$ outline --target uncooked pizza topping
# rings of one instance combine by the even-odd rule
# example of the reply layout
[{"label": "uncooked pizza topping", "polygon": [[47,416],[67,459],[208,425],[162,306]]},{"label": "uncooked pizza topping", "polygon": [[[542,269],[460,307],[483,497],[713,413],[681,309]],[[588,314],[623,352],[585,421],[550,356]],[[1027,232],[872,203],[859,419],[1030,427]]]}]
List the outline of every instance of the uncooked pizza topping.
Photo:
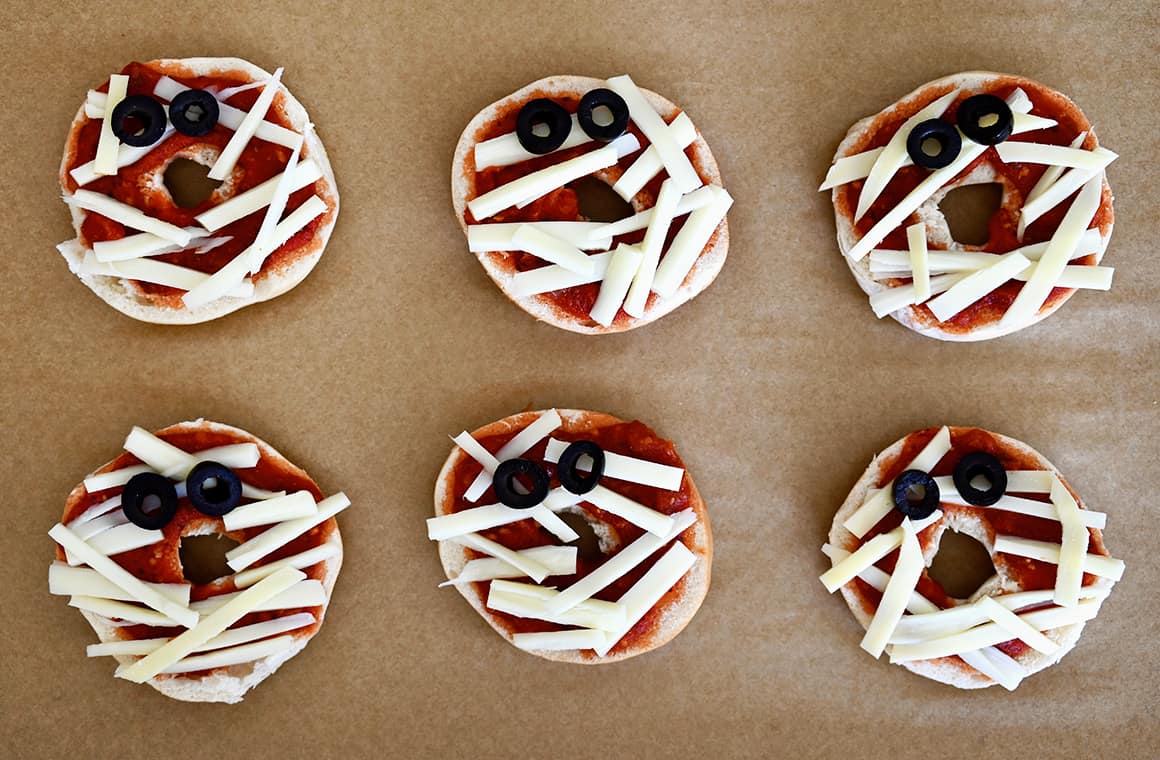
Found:
[{"label": "uncooked pizza topping", "polygon": [[516,135],[522,147],[530,153],[537,155],[550,153],[558,149],[563,145],[571,130],[572,123],[570,114],[561,106],[547,98],[539,98],[529,102],[522,107],[517,117]]},{"label": "uncooked pizza topping", "polygon": [[[979,506],[990,506],[998,502],[1007,490],[1007,473],[999,459],[990,453],[983,451],[975,451],[964,455],[955,468],[953,476],[955,487],[960,496],[969,504]],[[978,478],[985,480],[985,487],[978,487]]]},{"label": "uncooked pizza topping", "polygon": [[186,480],[187,497],[192,505],[200,512],[209,516],[220,517],[229,513],[239,505],[242,497],[241,479],[231,469],[215,461],[204,461],[198,463],[189,473]]},{"label": "uncooked pizza topping", "polygon": [[926,169],[940,169],[949,165],[958,157],[962,147],[961,137],[954,127],[941,119],[935,118],[923,121],[915,126],[906,138],[907,153],[915,164]]},{"label": "uncooked pizza topping", "polygon": [[125,486],[121,496],[121,505],[124,516],[134,525],[147,530],[158,530],[164,527],[171,521],[177,510],[178,500],[176,490],[170,479],[153,472],[143,472],[133,476]]},{"label": "uncooked pizza topping", "polygon": [[166,113],[160,103],[149,95],[140,94],[127,96],[116,105],[111,116],[111,129],[120,142],[133,147],[149,147],[159,141],[166,131]]},{"label": "uncooked pizza topping", "polygon": [[892,487],[892,493],[895,509],[912,520],[921,520],[927,518],[938,508],[940,500],[939,487],[933,478],[926,471],[911,469],[903,472],[896,478]]},{"label": "uncooked pizza topping", "polygon": [[175,129],[182,134],[195,137],[204,136],[210,132],[218,122],[220,110],[217,98],[208,91],[200,89],[188,89],[178,94],[170,103],[170,119]]},{"label": "uncooked pizza topping", "polygon": [[[576,115],[580,126],[586,134],[596,140],[608,142],[622,135],[627,128],[629,120],[629,109],[623,98],[608,88],[597,88],[588,92],[581,98]],[[608,113],[607,123],[598,123],[597,118],[598,109],[605,109]]]},{"label": "uncooked pizza topping", "polygon": [[1011,136],[1014,122],[1011,108],[1003,99],[991,94],[979,94],[968,98],[960,105],[956,114],[956,122],[961,132],[974,142],[985,145],[996,145],[1005,141]]}]

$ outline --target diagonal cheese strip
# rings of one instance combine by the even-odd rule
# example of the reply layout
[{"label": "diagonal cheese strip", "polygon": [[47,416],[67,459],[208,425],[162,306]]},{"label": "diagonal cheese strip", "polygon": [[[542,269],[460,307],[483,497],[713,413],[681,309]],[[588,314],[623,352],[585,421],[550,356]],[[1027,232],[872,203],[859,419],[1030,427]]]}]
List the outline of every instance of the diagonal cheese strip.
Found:
[{"label": "diagonal cheese strip", "polygon": [[618,157],[617,145],[609,144],[601,148],[531,173],[494,189],[467,202],[468,207],[476,222],[481,222],[529,197],[539,197],[576,179],[616,164]]},{"label": "diagonal cheese strip", "polygon": [[184,480],[196,464],[205,461],[215,461],[227,467],[239,469],[252,468],[258,464],[260,453],[257,445],[252,443],[232,444],[192,453],[186,452],[138,426],[133,426],[122,447],[141,460],[152,469],[173,479]]},{"label": "diagonal cheese strip", "polygon": [[1090,538],[1087,528],[1081,519],[1079,508],[1074,498],[1057,476],[1053,481],[1050,497],[1062,526],[1062,537],[1053,602],[1061,606],[1070,607],[1078,603],[1082,583],[1085,560]]},{"label": "diagonal cheese strip", "polygon": [[[1045,192],[1063,174],[1065,167],[1058,165],[1049,165],[1036,183],[1024,198],[1024,205],[1033,201]],[[1087,136],[1087,131],[1081,131],[1068,147],[1076,150],[1082,146]]]},{"label": "diagonal cheese strip", "polygon": [[306,578],[305,574],[295,569],[285,568],[245,590],[192,627],[142,659],[123,669],[117,671],[116,676],[138,683],[142,683],[160,673],[227,629],[231,625],[261,604]]},{"label": "diagonal cheese strip", "polygon": [[905,121],[886,144],[876,158],[862,188],[854,218],[855,223],[862,218],[903,164],[904,159],[909,157],[907,143],[910,132],[921,122],[940,117],[959,94],[960,90],[956,88],[928,104]]},{"label": "diagonal cheese strip", "polygon": [[650,221],[640,247],[642,254],[642,260],[633,279],[623,306],[625,312],[632,317],[641,318],[644,313],[664,244],[676,212],[681,195],[671,178],[666,178],[660,188]]},{"label": "diagonal cheese strip", "polygon": [[866,651],[876,658],[880,656],[903,615],[925,567],[922,550],[912,521],[906,518],[901,525],[903,533],[898,561],[860,645]]},{"label": "diagonal cheese strip", "polygon": [[185,229],[148,215],[141,210],[106,195],[79,188],[75,193],[64,198],[65,202],[84,210],[96,213],[133,229],[152,233],[183,247],[187,245],[192,237]]},{"label": "diagonal cheese strip", "polygon": [[238,506],[223,516],[222,520],[226,530],[233,531],[282,522],[286,520],[311,517],[317,515],[317,507],[311,492],[303,490],[278,497]]},{"label": "diagonal cheese strip", "polygon": [[84,479],[83,484],[87,493],[93,493],[124,485],[135,475],[154,471],[149,465],[134,465],[116,470],[90,475]]},{"label": "diagonal cheese strip", "polygon": [[[113,555],[156,544],[165,539],[162,531],[145,529],[131,523],[126,523],[101,532],[90,539],[86,539],[87,544],[94,550],[105,556]],[[69,554],[69,565],[83,564],[84,560],[73,554]]]},{"label": "diagonal cheese strip", "polygon": [[244,192],[225,201],[195,217],[198,223],[208,230],[212,232],[270,205],[274,197],[276,187],[288,171],[290,175],[289,188],[292,193],[313,183],[322,177],[321,167],[313,158],[306,158],[294,166],[293,170],[288,169],[284,172]]},{"label": "diagonal cheese strip", "polygon": [[625,607],[628,618],[622,627],[608,636],[604,645],[595,650],[598,655],[605,656],[620,640],[634,626],[679,582],[697,561],[697,556],[682,543],[678,541],[650,568],[648,572],[619,599],[618,603]]},{"label": "diagonal cheese strip", "polygon": [[87,542],[96,535],[119,525],[127,524],[129,520],[121,508],[93,519],[81,522],[75,520],[68,525],[81,539]]},{"label": "diagonal cheese strip", "polygon": [[[680,491],[685,471],[681,468],[624,455],[609,451],[604,451],[605,465],[602,476],[670,491]],[[557,463],[570,443],[553,438],[548,441],[543,459],[550,463]],[[578,468],[587,473],[591,468],[581,463]]]},{"label": "diagonal cheese strip", "polygon": [[[96,597],[120,601],[136,601],[136,597],[132,596],[97,572],[89,568],[73,567],[61,562],[54,562],[49,569],[49,594],[59,595]],[[177,584],[145,582],[150,587],[181,606],[189,606],[191,585],[187,583]]]},{"label": "diagonal cheese strip", "polygon": [[[303,135],[276,124],[262,120],[253,135],[257,138],[292,149],[302,144]],[[219,111],[218,124],[232,130],[238,130],[247,116],[246,112],[222,102],[222,94],[218,92],[219,102]],[[166,76],[160,79],[154,89],[154,93],[157,97],[170,101],[179,93],[190,88]],[[258,82],[254,85],[263,85],[267,82]]]},{"label": "diagonal cheese strip", "polygon": [[253,106],[238,126],[207,175],[210,179],[222,181],[229,177],[242,153],[254,136],[259,126],[263,122],[276,94],[280,88],[280,84],[283,68],[279,67],[266,82]]},{"label": "diagonal cheese strip", "polygon": [[428,540],[448,540],[464,534],[473,533],[529,519],[534,520],[565,543],[577,540],[580,536],[558,517],[541,504],[528,509],[517,509],[501,504],[492,504],[468,509],[427,519]]},{"label": "diagonal cheese strip", "polygon": [[289,651],[298,644],[296,638],[290,634],[223,649],[215,650],[206,654],[186,657],[165,668],[161,673],[172,674],[201,671],[247,663]]},{"label": "diagonal cheese strip", "polygon": [[[80,273],[122,278],[161,285],[177,289],[188,291],[208,281],[210,276],[202,272],[166,262],[144,258],[107,262],[100,262],[92,251],[85,251],[80,268]],[[225,295],[231,297],[247,297],[253,294],[253,282],[245,280],[230,289]]]},{"label": "diagonal cheese strip", "polygon": [[476,533],[468,533],[450,538],[450,540],[501,560],[518,569],[525,575],[531,578],[537,583],[542,582],[550,573],[548,567],[532,557],[519,553]]},{"label": "diagonal cheese strip", "polygon": [[166,615],[149,608],[100,597],[78,595],[69,598],[69,606],[99,615],[107,619],[123,621],[127,623],[146,625],[157,627],[173,627],[181,624]]},{"label": "diagonal cheese strip", "polygon": [[49,531],[49,535],[68,552],[79,558],[95,571],[130,595],[136,600],[187,627],[195,626],[199,618],[197,614],[183,605],[178,604],[134,576],[112,560],[98,552],[79,538],[65,526],[58,523]]},{"label": "diagonal cheese strip", "polygon": [[[836,563],[819,578],[828,591],[832,593],[858,576],[861,571],[873,565],[902,544],[903,536],[903,529],[901,525],[891,531],[877,535],[864,543],[846,558]],[[937,510],[926,518],[915,522],[914,527],[916,534],[938,521],[943,513]]]},{"label": "diagonal cheese strip", "polygon": [[521,298],[601,281],[614,254],[609,251],[588,256],[593,265],[593,275],[579,275],[558,265],[550,265],[531,270],[516,272],[511,279],[513,293],[517,298]]},{"label": "diagonal cheese strip", "polygon": [[[843,527],[858,538],[862,537],[893,509],[892,481],[883,488],[870,490],[862,505],[843,523]],[[948,426],[942,426],[932,438],[903,470],[921,470],[929,473],[951,449],[951,440]]]},{"label": "diagonal cheese strip", "polygon": [[1007,282],[1031,266],[1030,259],[1015,251],[999,257],[990,266],[976,270],[945,292],[925,304],[940,322],[945,322]]},{"label": "diagonal cheese strip", "polygon": [[127,75],[116,74],[110,75],[105,102],[105,112],[102,120],[94,162],[94,172],[99,176],[116,175],[118,168],[118,154],[120,142],[113,130],[113,120],[112,115],[116,108],[126,96],[130,77]]},{"label": "diagonal cheese strip", "polygon": [[[962,498],[955,487],[952,476],[940,476],[934,478],[940,489],[940,501],[945,504],[951,504],[983,510],[996,510],[1029,515],[1059,522],[1059,514],[1052,504],[1019,497],[1004,495],[994,504],[986,506],[972,505]],[[1100,529],[1105,528],[1107,514],[1088,510],[1080,510],[1080,519],[1085,526]],[[1008,473],[1009,479],[1007,493],[1013,493],[1019,489],[1012,488],[1010,477],[1013,473]],[[1048,470],[1041,474],[1052,475]],[[1039,471],[1029,474],[1040,475]]]},{"label": "diagonal cheese strip", "polygon": [[[660,155],[654,145],[649,145],[613,185],[612,189],[625,201],[629,201],[664,168]],[[680,112],[669,125],[670,132],[682,151],[696,139],[697,131],[691,120],[685,112]]]},{"label": "diagonal cheese strip", "polygon": [[628,74],[607,79],[607,86],[623,98],[628,107],[631,120],[640,130],[655,148],[667,172],[682,193],[688,193],[704,184],[669,126],[654,109]]},{"label": "diagonal cheese strip", "polygon": [[[524,573],[517,568],[499,559],[489,557],[469,560],[456,577],[439,584],[439,588],[455,585],[460,585],[471,582],[524,577]],[[515,552],[518,554],[538,562],[548,569],[550,576],[575,574],[577,567],[577,546],[540,546]]]},{"label": "diagonal cheese strip", "polygon": [[[1062,545],[1049,542],[1038,541],[1015,536],[997,535],[994,544],[994,553],[1010,554],[1059,565]],[[1117,581],[1121,580],[1125,567],[1123,560],[1089,553],[1083,557],[1083,572]]]},{"label": "diagonal cheese strip", "polygon": [[[137,147],[121,144],[118,150],[116,161],[117,170],[134,164],[156,149],[176,133],[171,124],[167,124],[164,132],[157,142],[149,146]],[[99,179],[101,175],[97,174],[95,166],[95,159],[72,169],[69,173],[78,186],[83,187]]]},{"label": "diagonal cheese strip", "polygon": [[[530,223],[532,227],[582,250],[605,250],[611,246],[611,236],[590,238],[590,234],[605,226],[603,222],[547,221]],[[468,250],[475,253],[515,251],[516,247],[512,242],[513,234],[525,223],[519,222],[511,223],[482,223],[467,225]]]},{"label": "diagonal cheese strip", "polygon": [[920,222],[907,228],[907,233],[909,252],[909,262],[912,274],[915,291],[915,302],[919,304],[931,299],[930,274],[925,224]]},{"label": "diagonal cheese strip", "polygon": [[[252,608],[251,612],[260,612],[320,606],[327,603],[327,593],[320,580],[304,579]],[[204,617],[219,609],[240,596],[245,591],[238,591],[213,596],[192,603],[189,607]]]},{"label": "diagonal cheese strip", "polygon": [[1000,157],[1005,163],[1021,163],[1044,164],[1051,166],[1083,169],[1097,171],[1107,165],[1102,156],[1094,151],[1055,145],[1016,141],[1005,141],[995,147]]},{"label": "diagonal cheese strip", "polygon": [[603,510],[622,518],[655,535],[662,536],[667,535],[672,529],[675,519],[670,515],[661,513],[598,484],[590,491],[582,496],[584,500]]},{"label": "diagonal cheese strip", "polygon": [[[317,621],[312,613],[297,613],[228,630],[197,647],[194,652],[211,651],[230,647],[309,626]],[[122,640],[89,645],[86,649],[87,657],[114,656],[141,656],[149,654],[170,641],[170,636],[161,638]]]},{"label": "diagonal cheese strip", "polygon": [[[639,150],[641,146],[638,139],[633,133],[625,133],[606,144],[608,148],[615,148],[617,160]],[[562,182],[551,186],[541,186],[533,187],[530,193],[516,202],[516,208],[522,209],[556,189],[565,186],[568,182]]]},{"label": "diagonal cheese strip", "polygon": [[294,174],[300,155],[300,145],[292,150],[284,170],[275,185],[260,226],[251,247],[253,247],[250,274],[257,274],[265,260],[280,243],[275,243],[275,228],[285,211],[292,189]]},{"label": "diagonal cheese strip", "polygon": [[511,240],[514,250],[523,251],[560,266],[579,275],[591,276],[595,268],[588,256],[576,247],[531,225],[523,224],[518,227]]},{"label": "diagonal cheese strip", "polygon": [[1026,200],[1020,211],[1020,217],[1017,229],[1017,234],[1020,240],[1029,226],[1041,216],[1061,203],[1090,181],[1098,177],[1102,180],[1104,168],[1119,156],[1114,153],[1101,147],[1093,151],[1103,158],[1105,166],[1097,170],[1070,169],[1033,199]]},{"label": "diagonal cheese strip", "polygon": [[292,556],[286,557],[262,566],[251,568],[233,575],[232,578],[235,588],[244,589],[285,567],[303,570],[316,564],[336,556],[340,550],[332,541],[321,545]]},{"label": "diagonal cheese strip", "polygon": [[605,276],[599,289],[598,296],[589,313],[590,319],[605,327],[610,326],[619,312],[643,260],[643,254],[638,247],[622,243],[617,246],[607,266]]},{"label": "diagonal cheese strip", "polygon": [[[593,238],[602,237],[612,237],[628,234],[646,229],[651,224],[654,213],[654,208],[649,208],[626,218],[604,224],[588,234]],[[681,196],[674,216],[682,216],[711,203],[717,196],[714,186],[706,185],[690,193]]]},{"label": "diagonal cheese strip", "polygon": [[[884,288],[876,292],[869,297],[870,304],[876,316],[880,319],[888,314],[916,303],[915,287],[913,283],[896,287]],[[967,277],[970,272],[946,274],[932,277],[930,281],[930,290],[932,295],[943,293]]]},{"label": "diagonal cheese strip", "polygon": [[110,498],[93,505],[78,516],[68,523],[69,527],[75,531],[79,527],[120,507],[122,502],[121,495],[119,494]]},{"label": "diagonal cheese strip", "polygon": [[502,580],[493,580],[490,585],[486,605],[490,609],[520,617],[537,619],[562,625],[572,625],[612,632],[619,629],[626,620],[626,608],[620,604],[598,600],[589,600],[564,612],[552,613],[547,611],[546,605],[558,592],[550,589]]},{"label": "diagonal cheese strip", "polygon": [[452,437],[453,442],[469,456],[482,466],[484,471],[492,475],[500,463],[498,459],[484,448],[469,432],[463,431],[457,436]]},{"label": "diagonal cheese strip", "polygon": [[733,202],[732,196],[721,187],[711,186],[714,197],[709,204],[691,212],[669,246],[655,273],[652,288],[660,297],[672,297],[682,285],[709,241],[725,218]]},{"label": "diagonal cheese strip", "polygon": [[[494,458],[498,461],[504,461],[521,456],[562,425],[563,423],[556,409],[550,409],[542,414],[513,437],[500,448]],[[476,502],[491,484],[491,474],[485,468],[470,484],[464,495],[465,501]]]},{"label": "diagonal cheese strip", "polygon": [[989,596],[984,596],[976,603],[980,608],[992,621],[1014,637],[1036,650],[1044,654],[1051,655],[1059,651],[1060,646],[1015,614]]},{"label": "diagonal cheese strip", "polygon": [[236,572],[246,569],[255,562],[329,519],[351,505],[345,493],[339,492],[317,503],[317,515],[290,520],[275,525],[226,553],[227,565]]},{"label": "diagonal cheese strip", "polygon": [[1046,300],[1067,263],[1078,246],[1082,236],[1093,220],[1100,206],[1103,186],[1103,174],[1098,174],[1085,184],[1060,223],[1038,265],[1034,274],[1022,288],[999,322],[1000,328],[1016,328],[1030,323]]},{"label": "diagonal cheese strip", "polygon": [[520,649],[534,651],[556,651],[590,649],[596,649],[606,642],[608,636],[605,632],[595,629],[584,628],[572,630],[526,633],[517,633],[512,636],[512,643]]},{"label": "diagonal cheese strip", "polygon": [[556,149],[545,154],[534,154],[524,149],[520,142],[516,132],[511,132],[477,143],[472,151],[476,171],[495,166],[506,166],[537,158],[541,155],[547,155],[587,144],[594,140],[580,127],[577,115],[573,114],[571,118],[571,128],[563,143]]}]

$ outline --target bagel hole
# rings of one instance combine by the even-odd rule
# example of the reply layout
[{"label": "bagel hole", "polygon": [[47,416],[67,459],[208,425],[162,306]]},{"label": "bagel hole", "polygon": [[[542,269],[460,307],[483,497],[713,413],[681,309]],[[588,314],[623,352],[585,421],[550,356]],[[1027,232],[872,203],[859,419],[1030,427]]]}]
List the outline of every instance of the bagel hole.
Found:
[{"label": "bagel hole", "polygon": [[1002,205],[1003,187],[1000,183],[984,183],[955,188],[950,191],[939,204],[939,209],[945,218],[952,237],[957,243],[969,245],[982,245],[988,242],[990,235],[990,220]]},{"label": "bagel hole", "polygon": [[927,571],[930,578],[938,582],[949,596],[958,599],[968,599],[988,580],[995,575],[996,570],[985,547],[972,537],[952,530],[946,530],[940,539],[938,551]]},{"label": "bagel hole", "polygon": [[175,205],[181,208],[194,208],[207,201],[222,182],[208,178],[209,168],[195,161],[183,158],[177,158],[170,163],[164,174],[164,183],[172,198]]},{"label": "bagel hole", "polygon": [[179,547],[179,558],[184,578],[194,584],[207,584],[220,578],[232,575],[234,571],[227,565],[226,554],[240,543],[220,533],[211,535],[189,536],[182,537]]},{"label": "bagel hole", "polygon": [[631,205],[625,201],[608,185],[602,181],[593,177],[584,177],[568,185],[576,194],[580,214],[590,221],[605,222],[612,222],[632,216],[635,212]]},{"label": "bagel hole", "polygon": [[580,536],[566,545],[577,547],[578,560],[585,561],[598,560],[604,556],[600,548],[599,538],[587,519],[583,515],[573,512],[562,512],[557,515]]}]

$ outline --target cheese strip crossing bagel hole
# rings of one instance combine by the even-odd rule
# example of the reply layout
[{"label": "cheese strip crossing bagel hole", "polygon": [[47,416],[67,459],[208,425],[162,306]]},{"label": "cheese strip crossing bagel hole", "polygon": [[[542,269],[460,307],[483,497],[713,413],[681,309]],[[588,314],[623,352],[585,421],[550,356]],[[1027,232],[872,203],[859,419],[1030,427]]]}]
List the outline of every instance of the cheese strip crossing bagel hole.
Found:
[{"label": "cheese strip crossing bagel hole", "polygon": [[227,565],[236,572],[247,568],[254,563],[325,521],[333,517],[351,505],[345,493],[340,492],[317,503],[317,515],[310,517],[300,518],[279,523],[226,553]]},{"label": "cheese strip crossing bagel hole", "polygon": [[672,530],[674,520],[672,516],[661,513],[598,484],[593,489],[583,496],[584,500],[603,510],[622,518],[655,535],[664,536]]},{"label": "cheese strip crossing bagel hole", "polygon": [[[303,136],[292,130],[270,122],[262,120],[258,126],[254,136],[259,139],[292,149],[299,146],[303,140]],[[219,112],[218,123],[235,131],[240,127],[247,116],[246,112],[222,102],[219,94]],[[180,93],[190,88],[165,75],[158,82],[154,89],[154,94],[161,99],[170,101]]]},{"label": "cheese strip crossing bagel hole", "polygon": [[[284,176],[284,172],[198,215],[196,219],[200,225],[212,232],[270,205],[278,184]],[[299,190],[312,184],[322,177],[321,167],[311,158],[306,158],[295,166],[290,173],[290,192]]]},{"label": "cheese strip crossing bagel hole", "polygon": [[[632,216],[605,224],[590,233],[590,237],[614,237],[646,229],[651,223],[655,211],[655,207],[638,212]],[[716,191],[716,186],[707,185],[690,193],[683,195],[678,202],[675,216],[679,217],[708,205],[717,198]]]},{"label": "cheese strip crossing bagel hole", "polygon": [[[650,144],[613,185],[612,189],[625,201],[629,201],[647,185],[664,167],[660,156],[655,146]],[[682,110],[669,125],[673,137],[682,150],[692,144],[698,134],[690,118]],[[678,195],[682,194],[679,188],[674,185]]]},{"label": "cheese strip crossing bagel hole", "polygon": [[[195,653],[231,647],[309,626],[317,621],[312,613],[297,613],[294,614],[237,628],[227,630],[194,649]],[[167,637],[162,638],[127,640],[88,645],[86,652],[88,657],[114,656],[143,656],[151,653],[173,639]]]},{"label": "cheese strip crossing bagel hole", "polygon": [[[559,414],[554,408],[541,415],[501,447],[494,458],[498,461],[504,461],[521,456],[563,424]],[[484,469],[472,482],[466,491],[464,497],[469,502],[476,502],[491,484],[491,473]]]},{"label": "cheese strip crossing bagel hole", "polygon": [[[684,469],[661,464],[604,450],[605,462],[604,477],[607,477],[670,491],[679,491],[684,477]],[[570,443],[553,438],[548,441],[545,453],[545,462],[558,463],[560,457],[567,448]],[[589,472],[592,467],[582,459],[578,464],[580,471]]]},{"label": "cheese strip crossing bagel hole", "polygon": [[[614,149],[617,160],[639,150],[640,144],[637,138],[632,133],[625,133],[606,145],[607,148]],[[556,189],[567,184],[567,183],[553,187],[533,187],[529,194],[521,199],[515,204],[518,209],[522,209]]]},{"label": "cheese strip crossing bagel hole", "polygon": [[[495,558],[481,558],[468,561],[457,577],[439,584],[440,588],[469,582],[524,577],[524,573],[514,566]],[[543,546],[519,551],[518,554],[541,564],[549,570],[550,576],[575,574],[577,566],[577,547]]]}]

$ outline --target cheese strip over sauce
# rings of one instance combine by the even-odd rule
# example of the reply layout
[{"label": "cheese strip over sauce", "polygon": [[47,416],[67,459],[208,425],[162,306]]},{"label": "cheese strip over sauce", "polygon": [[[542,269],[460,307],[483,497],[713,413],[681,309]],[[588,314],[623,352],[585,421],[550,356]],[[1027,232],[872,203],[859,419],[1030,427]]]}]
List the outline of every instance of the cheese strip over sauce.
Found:
[{"label": "cheese strip over sauce", "polygon": [[[881,489],[871,489],[862,505],[843,523],[843,527],[859,539],[863,536],[893,509],[893,498],[892,493],[893,481]],[[948,426],[942,426],[935,435],[903,470],[921,470],[929,473],[951,449],[951,440]]]},{"label": "cheese strip over sauce", "polygon": [[[670,491],[679,491],[684,477],[684,469],[628,456],[604,450],[605,462],[603,477],[616,479]],[[552,438],[547,445],[544,459],[550,463],[558,463],[560,458],[569,445],[567,442]],[[578,468],[587,473],[591,468],[581,461]]]},{"label": "cheese strip over sauce", "polygon": [[[521,456],[564,423],[554,408],[543,413],[501,447],[494,457],[497,461],[504,461]],[[464,495],[465,501],[476,502],[491,484],[491,473],[484,469],[470,484]]]}]

